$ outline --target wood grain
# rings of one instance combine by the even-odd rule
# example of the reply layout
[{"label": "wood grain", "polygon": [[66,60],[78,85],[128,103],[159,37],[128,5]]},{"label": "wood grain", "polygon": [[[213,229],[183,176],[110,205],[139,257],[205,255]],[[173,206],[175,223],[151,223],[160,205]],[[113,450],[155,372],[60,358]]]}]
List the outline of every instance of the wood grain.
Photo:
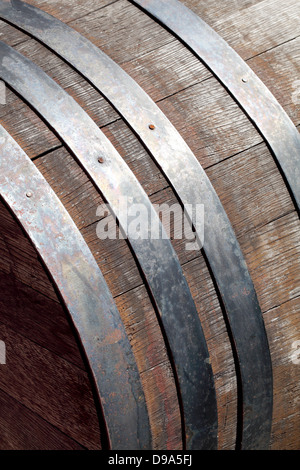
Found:
[{"label": "wood grain", "polygon": [[71,439],[38,415],[34,413],[4,392],[0,390],[0,405],[1,409],[0,432],[0,448],[8,450],[51,450],[54,448],[58,450],[82,450],[85,448]]},{"label": "wood grain", "polygon": [[94,449],[99,449],[101,442],[98,419],[91,390],[91,386],[86,372],[64,360],[57,355],[27,339],[5,325],[0,324],[0,335],[6,346],[6,365],[1,367],[1,381],[0,388],[19,402],[67,435],[82,445]]},{"label": "wood grain", "polygon": [[32,288],[19,281],[13,272],[6,273],[0,272],[0,285],[1,293],[0,302],[1,322],[10,328],[15,330],[21,335],[47,349],[69,362],[85,370],[85,368],[72,330],[66,314],[60,303],[49,298]]},{"label": "wood grain", "polygon": [[[39,6],[64,21],[91,39],[127,71],[159,105],[188,143],[210,178],[226,210],[238,237],[257,291],[265,321],[271,350],[274,375],[274,411],[272,445],[274,449],[299,448],[299,385],[294,360],[299,321],[299,220],[280,174],[262,138],[238,106],[206,68],[176,39],[129,1],[60,1],[30,0],[29,3]],[[0,281],[2,290],[0,336],[8,341],[10,361],[14,368],[6,369],[0,395],[24,421],[31,420],[37,435],[40,431],[40,444],[26,427],[18,439],[14,436],[17,431],[9,410],[5,410],[3,421],[10,429],[4,441],[0,441],[0,448],[43,448],[45,429],[52,435],[47,448],[76,447],[99,448],[100,436],[95,407],[84,365],[66,315],[51,283],[30,243],[4,206],[0,204]],[[132,345],[143,383],[156,449],[181,449],[181,435],[179,409],[173,373],[157,318],[137,265],[125,241],[99,240],[96,235],[96,207],[103,202],[90,181],[59,140],[33,111],[8,89],[6,106],[0,106],[0,121],[31,157],[67,208],[95,256],[114,295]],[[237,50],[272,91],[296,125],[300,124],[300,110],[296,98],[296,81],[299,76],[299,2],[270,0],[229,0],[225,2],[184,0],[185,4],[194,10]],[[142,145],[106,101],[70,67],[37,42],[10,26],[0,21],[1,38],[38,64],[77,100],[109,138],[135,174],[153,203],[175,203],[177,199],[163,176]],[[234,449],[236,427],[236,383],[233,356],[217,295],[202,254],[185,251],[185,240],[172,240],[192,292],[207,340],[216,383],[219,418],[219,448]],[[58,443],[59,432],[68,437]],[[62,409],[65,400],[69,401],[67,410]],[[14,371],[21,371],[16,378]]]},{"label": "wood grain", "polygon": [[277,450],[288,449],[299,449],[300,444],[299,431],[299,341],[300,332],[299,330],[300,318],[300,297],[297,297],[284,303],[280,306],[274,308],[266,312],[264,316],[268,332],[273,366],[274,386],[274,405],[273,418],[272,441],[272,449]]},{"label": "wood grain", "polygon": [[300,32],[299,20],[300,8],[299,2],[292,0],[287,0],[283,3],[276,0],[263,0],[243,10],[239,10],[227,17],[214,22],[213,26],[222,36],[242,57],[245,60],[291,40],[298,36]]}]

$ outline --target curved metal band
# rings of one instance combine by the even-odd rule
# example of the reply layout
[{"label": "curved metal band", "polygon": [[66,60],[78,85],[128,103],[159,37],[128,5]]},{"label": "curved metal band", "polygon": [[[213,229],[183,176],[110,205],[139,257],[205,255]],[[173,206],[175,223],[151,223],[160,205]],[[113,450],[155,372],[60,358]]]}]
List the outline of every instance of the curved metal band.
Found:
[{"label": "curved metal band", "polygon": [[[16,0],[11,7],[0,2],[0,16],[28,32],[46,44],[82,73],[112,104],[142,140],[168,179],[183,203],[188,204],[192,201],[205,204],[206,216],[204,249],[216,280],[225,305],[239,360],[243,391],[243,448],[267,447],[270,433],[272,412],[272,375],[270,355],[264,326],[254,288],[237,241],[223,208],[205,173],[188,147],[172,125],[148,96],[122,69],[91,43],[66,25],[38,9],[27,5]],[[149,131],[148,122],[154,123],[156,127],[155,131]],[[171,154],[180,158],[170,158]]]},{"label": "curved metal band", "polygon": [[22,225],[45,264],[56,285],[65,304],[80,338],[92,372],[103,409],[111,445],[115,449],[151,449],[151,436],[144,394],[133,354],[118,311],[108,287],[99,268],[83,238],[69,215],[53,191],[29,158],[8,133],[0,125],[0,194]]},{"label": "curved metal band", "polygon": [[[165,330],[175,365],[181,392],[186,430],[189,448],[215,449],[217,443],[217,407],[212,370],[208,358],[208,351],[196,308],[178,259],[168,239],[154,239],[150,237],[136,240],[128,234],[128,239],[144,274],[156,306],[161,316],[162,323]],[[0,42],[0,76],[6,82],[36,109],[74,153],[75,157],[91,178],[110,206],[126,234],[127,213],[119,210],[120,197],[127,196],[128,208],[132,204],[143,204],[152,223],[162,229],[158,216],[144,191],[129,168],[113,146],[93,121],[76,102],[68,94],[37,66],[5,44]]]},{"label": "curved metal band", "polygon": [[[183,204],[205,204],[205,239],[203,247],[216,281],[227,312],[227,316],[237,354],[242,382],[242,406],[243,410],[242,437],[244,448],[267,448],[269,440],[272,416],[272,368],[267,338],[255,290],[237,240],[224,210],[206,174],[187,145],[166,117],[144,91],[120,67],[88,40],[62,22],[34,7],[17,0],[10,3],[0,1],[0,17],[24,30],[48,46],[73,66],[103,94],[122,116],[143,142],[146,147],[167,178]],[[149,131],[149,123],[155,124],[155,130]]]},{"label": "curved metal band", "polygon": [[132,2],[140,6],[157,19],[190,48],[196,55],[206,65],[228,90],[254,123],[270,147],[284,175],[295,200],[298,210],[300,210],[300,137],[298,131],[286,113],[269,90],[244,61],[218,34],[193,12],[178,0],[132,0]]}]

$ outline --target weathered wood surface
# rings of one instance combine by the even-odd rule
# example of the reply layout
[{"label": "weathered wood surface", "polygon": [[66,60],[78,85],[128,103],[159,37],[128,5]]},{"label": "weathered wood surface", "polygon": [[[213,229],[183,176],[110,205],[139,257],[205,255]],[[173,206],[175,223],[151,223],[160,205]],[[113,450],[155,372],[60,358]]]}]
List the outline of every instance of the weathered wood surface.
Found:
[{"label": "weathered wood surface", "polygon": [[54,448],[58,450],[80,450],[84,448],[41,418],[38,414],[34,413],[7,394],[1,391],[0,394],[1,418],[0,425],[0,445],[1,449],[12,450],[18,449],[37,450],[51,450]]},{"label": "weathered wood surface", "polygon": [[[264,316],[271,349],[274,373],[274,411],[272,445],[274,449],[299,448],[299,383],[295,361],[300,304],[299,220],[280,174],[262,138],[233,100],[214,77],[180,42],[127,0],[107,1],[29,0],[66,22],[97,44],[129,73],[153,98],[181,133],[207,172],[223,203],[241,244],[256,288]],[[3,293],[0,303],[0,339],[8,341],[10,366],[1,366],[0,400],[16,410],[16,421],[33,420],[34,426],[24,426],[19,438],[14,437],[18,427],[7,409],[3,414],[3,421],[10,430],[0,440],[0,448],[39,448],[37,434],[41,434],[40,447],[55,448],[100,448],[100,433],[89,381],[74,337],[58,298],[32,246],[4,206],[0,206],[0,288]],[[180,418],[174,379],[158,321],[132,254],[125,241],[101,241],[96,236],[96,208],[103,201],[87,177],[58,139],[29,107],[8,89],[7,105],[0,107],[1,122],[30,156],[64,203],[93,252],[113,293],[131,341],[144,386],[155,446],[159,449],[181,449]],[[185,4],[193,9],[235,48],[269,87],[296,125],[300,124],[299,89],[299,26],[300,4],[295,0],[280,2],[276,0],[231,0],[226,2],[185,0]],[[108,136],[136,175],[154,203],[176,202],[176,197],[144,148],[107,102],[71,68],[37,42],[0,21],[1,38],[39,65],[77,100]],[[236,417],[236,384],[233,357],[217,295],[204,259],[199,253],[185,251],[183,241],[174,240],[174,244],[193,294],[208,343],[217,389],[220,449],[234,448]],[[44,441],[45,428],[54,438]],[[61,433],[67,438],[60,440]]]}]

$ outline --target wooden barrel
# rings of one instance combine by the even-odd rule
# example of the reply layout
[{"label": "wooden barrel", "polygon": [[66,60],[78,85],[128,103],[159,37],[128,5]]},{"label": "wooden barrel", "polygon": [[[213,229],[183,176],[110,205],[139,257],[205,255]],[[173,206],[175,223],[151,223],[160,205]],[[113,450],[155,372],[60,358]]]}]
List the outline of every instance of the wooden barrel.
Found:
[{"label": "wooden barrel", "polygon": [[[268,337],[273,371],[273,411],[270,449],[299,449],[299,312],[300,306],[299,217],[285,181],[266,142],[243,110],[207,67],[173,34],[128,0],[79,2],[28,0],[29,4],[39,7],[64,22],[89,39],[117,63],[147,92],[180,133],[206,172],[227,213],[240,245],[256,290]],[[90,373],[64,303],[47,270],[30,240],[8,206],[1,200],[0,209],[0,339],[6,350],[6,364],[1,364],[0,399],[0,449],[100,449],[106,447],[105,426],[93,388]],[[183,449],[181,407],[170,352],[147,285],[127,240],[99,240],[96,230],[99,217],[95,211],[104,201],[88,175],[77,162],[68,147],[32,108],[8,86],[6,90],[6,104],[0,104],[1,124],[29,156],[66,208],[95,258],[115,301],[130,341],[145,396],[154,449]],[[300,6],[296,0],[248,0],[223,2],[184,0],[184,4],[193,10],[235,49],[270,90],[297,127],[300,120],[299,42],[298,38]],[[4,21],[0,21],[1,39],[39,66],[76,100],[107,136],[135,175],[153,204],[176,204],[178,199],[170,184],[134,132],[106,99],[73,68],[35,39]],[[218,417],[218,449],[235,449],[237,439],[239,386],[232,343],[214,280],[203,253],[185,250],[185,240],[173,239],[172,246],[177,254],[197,309],[209,352],[216,393]]]}]

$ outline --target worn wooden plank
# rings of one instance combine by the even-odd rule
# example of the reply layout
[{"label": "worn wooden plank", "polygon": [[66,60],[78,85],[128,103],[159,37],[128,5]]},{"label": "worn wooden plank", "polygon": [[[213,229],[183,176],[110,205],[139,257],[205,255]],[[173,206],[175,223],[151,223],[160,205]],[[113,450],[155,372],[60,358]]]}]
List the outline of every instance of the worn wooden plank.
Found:
[{"label": "worn wooden plank", "polygon": [[287,0],[283,3],[276,0],[264,0],[245,9],[236,11],[228,17],[220,19],[212,25],[218,33],[241,55],[244,60],[266,51],[292,39],[300,35],[300,26],[299,22],[300,8],[299,2],[292,0]]},{"label": "worn wooden plank", "polygon": [[85,448],[60,431],[38,415],[34,413],[4,392],[0,390],[0,405],[1,409],[0,432],[0,450],[82,450]]},{"label": "worn wooden plank", "polygon": [[261,137],[238,106],[220,85],[215,78],[211,78],[172,96],[165,100],[159,102],[159,106],[172,122],[193,151],[203,166],[207,167],[257,144],[263,141]]},{"label": "worn wooden plank", "polygon": [[156,23],[141,11],[126,0],[119,0],[119,1],[100,10],[87,15],[79,20],[75,20],[68,23],[70,26],[79,31],[87,37],[115,60],[121,63],[130,59],[135,58],[162,45],[173,41],[172,35],[163,29]]},{"label": "worn wooden plank", "polygon": [[61,145],[60,141],[57,138],[48,128],[43,122],[24,102],[19,99],[6,87],[6,105],[0,107],[0,122],[15,139],[31,158],[57,146]]},{"label": "worn wooden plank", "polygon": [[20,335],[5,325],[0,324],[0,339],[6,343],[6,366],[1,368],[1,380],[0,389],[10,395],[16,400],[24,405],[33,412],[43,417],[45,421],[56,427],[62,432],[87,448],[99,449],[101,441],[98,420],[89,380],[86,372],[62,359],[56,355]]},{"label": "worn wooden plank", "polygon": [[300,296],[264,313],[264,317],[266,322],[271,347],[271,351],[274,379],[274,403],[272,437],[272,450],[292,449],[299,450],[300,444],[299,426],[300,412],[299,400],[300,386],[299,378],[300,326]]},{"label": "worn wooden plank", "polygon": [[2,20],[0,20],[0,35],[1,39],[5,42],[7,41],[13,46],[25,41],[28,40],[28,36],[24,33],[20,31],[16,28],[6,23]]},{"label": "worn wooden plank", "polygon": [[117,0],[91,0],[87,3],[86,1],[82,0],[71,1],[65,0],[53,0],[49,1],[45,0],[27,0],[27,3],[31,4],[40,8],[52,15],[59,17],[62,21],[69,22],[75,19],[80,18],[97,11],[116,2]]},{"label": "worn wooden plank", "polygon": [[234,228],[236,235],[239,236],[254,229],[273,221],[285,214],[294,210],[294,207],[285,184],[278,170],[276,165],[265,144],[262,143],[207,169],[207,173],[218,194]]},{"label": "worn wooden plank", "polygon": [[226,0],[226,2],[217,2],[214,0],[201,1],[197,0],[183,0],[186,6],[187,6],[199,15],[202,19],[210,24],[216,23],[219,19],[224,19],[238,11],[242,11],[254,5],[258,4],[263,0]]},{"label": "worn wooden plank", "polygon": [[246,234],[240,238],[240,242],[255,286],[262,309],[266,311],[292,299],[299,296],[300,290],[300,222],[296,213],[292,212],[266,225]]},{"label": "worn wooden plank", "polygon": [[13,272],[6,273],[0,272],[0,301],[1,323],[16,331],[21,335],[31,340],[58,355],[62,358],[72,363],[85,370],[75,337],[63,308],[56,300],[56,302],[19,281]]},{"label": "worn wooden plank", "polygon": [[174,39],[172,42],[145,53],[137,58],[133,58],[126,62],[122,62],[122,67],[130,76],[136,80],[139,84],[151,97],[156,102],[207,79],[213,76],[206,67],[182,44],[178,41]]}]

